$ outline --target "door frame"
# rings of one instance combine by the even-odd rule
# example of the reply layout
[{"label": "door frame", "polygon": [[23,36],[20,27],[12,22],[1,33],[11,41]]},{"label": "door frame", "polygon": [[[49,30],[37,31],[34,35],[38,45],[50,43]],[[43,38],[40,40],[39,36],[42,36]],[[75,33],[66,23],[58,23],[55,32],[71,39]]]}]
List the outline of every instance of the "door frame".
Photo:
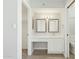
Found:
[{"label": "door frame", "polygon": [[[22,3],[24,3],[27,9],[28,12],[28,15],[30,11],[28,10],[31,9],[29,5],[26,0],[17,0],[17,59],[22,59]],[[29,15],[28,16],[29,16]],[[29,19],[29,18],[28,18]]]},{"label": "door frame", "polygon": [[22,59],[22,49],[21,51],[22,47],[22,0],[17,0],[17,59]]},{"label": "door frame", "polygon": [[69,41],[68,36],[69,38],[68,27],[68,23],[67,25],[68,21],[68,9],[75,1],[76,0],[72,0],[68,2],[65,6],[65,53],[64,54],[65,58],[69,58],[70,57],[69,52],[70,52],[69,49]]},{"label": "door frame", "polygon": [[[17,59],[22,59],[22,2],[25,4],[28,9],[28,10],[31,9],[31,8],[27,2],[26,0],[17,0]],[[67,57],[69,57],[69,49],[67,35],[67,4],[65,7],[65,16],[66,14],[65,19],[65,49],[64,47],[65,51],[64,56]],[[30,11],[28,11],[28,12],[29,12]],[[28,33],[28,35],[29,35],[29,34]]]}]

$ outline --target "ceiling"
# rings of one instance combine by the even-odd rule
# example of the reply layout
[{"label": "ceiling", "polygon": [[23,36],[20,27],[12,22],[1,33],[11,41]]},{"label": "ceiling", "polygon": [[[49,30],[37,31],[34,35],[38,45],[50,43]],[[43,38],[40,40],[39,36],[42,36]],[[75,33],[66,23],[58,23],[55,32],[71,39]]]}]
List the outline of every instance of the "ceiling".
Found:
[{"label": "ceiling", "polygon": [[29,3],[32,8],[61,8],[65,7],[66,0],[29,0]]}]

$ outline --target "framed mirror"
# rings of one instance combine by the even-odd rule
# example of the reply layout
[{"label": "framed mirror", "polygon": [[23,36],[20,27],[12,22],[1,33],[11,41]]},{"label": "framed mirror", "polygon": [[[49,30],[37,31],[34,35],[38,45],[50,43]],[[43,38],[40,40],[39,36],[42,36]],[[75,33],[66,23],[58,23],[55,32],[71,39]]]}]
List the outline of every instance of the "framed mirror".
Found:
[{"label": "framed mirror", "polygon": [[49,19],[48,22],[48,32],[52,33],[56,33],[59,32],[59,19]]},{"label": "framed mirror", "polygon": [[46,20],[44,19],[36,19],[36,32],[41,33],[45,33],[46,31]]}]

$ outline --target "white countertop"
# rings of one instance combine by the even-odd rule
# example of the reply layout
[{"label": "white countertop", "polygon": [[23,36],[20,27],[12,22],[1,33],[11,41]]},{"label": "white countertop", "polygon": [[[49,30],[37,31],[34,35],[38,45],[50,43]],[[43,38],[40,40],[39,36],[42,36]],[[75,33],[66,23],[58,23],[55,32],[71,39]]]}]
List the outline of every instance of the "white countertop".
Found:
[{"label": "white countertop", "polygon": [[58,38],[56,39],[65,38],[63,36],[31,36],[32,39],[55,39]]}]

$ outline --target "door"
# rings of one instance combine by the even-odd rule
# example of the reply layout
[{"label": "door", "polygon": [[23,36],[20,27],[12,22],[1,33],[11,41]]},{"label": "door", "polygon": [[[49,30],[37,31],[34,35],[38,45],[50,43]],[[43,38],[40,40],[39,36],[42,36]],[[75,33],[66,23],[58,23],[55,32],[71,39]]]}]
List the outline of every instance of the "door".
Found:
[{"label": "door", "polygon": [[4,13],[3,18],[4,16],[3,25],[3,55],[4,57],[2,58],[7,59],[17,59],[17,0],[6,0],[2,1],[4,2],[4,8],[3,6],[4,10],[3,10],[4,12],[3,15]]},{"label": "door", "polygon": [[[69,44],[69,46],[70,50],[69,48],[70,52],[75,53],[74,50],[75,44],[75,3],[73,3],[68,9],[68,27],[67,25],[68,29],[67,27],[68,34],[67,38],[68,38],[70,46]],[[73,51],[71,51],[72,49]]]},{"label": "door", "polygon": [[65,55],[66,57],[70,57],[69,53],[70,51],[69,52],[70,48],[70,44],[69,46],[71,40],[70,40],[72,35],[75,35],[75,6],[74,8],[75,4],[74,3],[70,3],[72,4],[66,9],[66,17],[67,15],[66,20],[66,25],[65,23],[66,27],[66,32],[65,37],[66,35],[65,40]]}]

